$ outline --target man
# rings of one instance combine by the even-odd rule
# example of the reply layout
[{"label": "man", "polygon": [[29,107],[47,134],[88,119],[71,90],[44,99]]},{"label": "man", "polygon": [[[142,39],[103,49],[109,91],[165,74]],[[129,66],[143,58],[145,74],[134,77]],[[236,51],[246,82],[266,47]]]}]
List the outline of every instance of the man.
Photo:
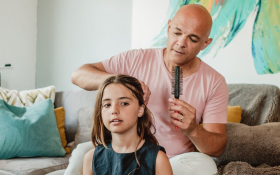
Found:
[{"label": "man", "polygon": [[[109,59],[98,63],[83,65],[72,74],[72,82],[84,89],[89,90],[96,90],[103,81],[114,74],[127,74],[136,77],[141,82],[144,93],[144,98],[147,105],[152,112],[155,119],[156,133],[155,135],[161,146],[165,147],[166,151],[171,163],[174,174],[212,174],[217,173],[217,168],[210,156],[218,156],[222,154],[225,148],[227,140],[226,133],[226,124],[228,100],[228,92],[225,80],[219,73],[199,59],[196,55],[202,50],[206,48],[213,40],[209,37],[212,25],[212,19],[208,11],[202,6],[196,4],[192,4],[181,7],[175,15],[173,19],[168,21],[167,48],[155,49],[135,50],[124,52]],[[178,99],[171,98],[171,73],[174,66],[180,66],[183,71],[183,95]],[[175,129],[174,125],[178,126],[181,129]],[[174,113],[174,111],[179,111],[179,113]],[[203,122],[203,127],[199,124]]]}]

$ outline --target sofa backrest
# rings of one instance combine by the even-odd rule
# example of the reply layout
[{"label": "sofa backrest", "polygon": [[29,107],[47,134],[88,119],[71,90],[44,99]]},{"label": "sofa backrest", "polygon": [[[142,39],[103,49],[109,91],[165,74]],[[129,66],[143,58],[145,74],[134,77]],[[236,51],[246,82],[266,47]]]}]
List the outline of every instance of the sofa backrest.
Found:
[{"label": "sofa backrest", "polygon": [[[277,87],[272,85],[248,84],[228,84],[229,94],[229,106],[241,106],[242,110],[242,118],[241,123],[243,123],[251,126],[271,122],[280,122],[280,89]],[[94,107],[97,91],[75,90],[77,91],[70,91],[56,92],[55,101],[55,107],[64,107],[65,111],[65,126],[67,141],[68,143],[74,140],[75,135],[77,130],[78,116],[78,109],[85,107]]]},{"label": "sofa backrest", "polygon": [[96,97],[97,91],[76,90],[74,91],[68,91],[56,92],[55,100],[54,104],[55,108],[60,107],[64,107],[65,111],[65,128],[67,143],[69,143],[74,140],[76,132],[77,132],[78,114],[79,109],[80,109],[84,107],[94,107],[95,103],[95,99]]},{"label": "sofa backrest", "polygon": [[272,85],[258,84],[228,84],[229,96],[229,106],[241,106],[242,110],[242,117],[241,122],[247,125],[252,126],[258,125],[271,122],[280,122],[280,89],[276,86]]}]

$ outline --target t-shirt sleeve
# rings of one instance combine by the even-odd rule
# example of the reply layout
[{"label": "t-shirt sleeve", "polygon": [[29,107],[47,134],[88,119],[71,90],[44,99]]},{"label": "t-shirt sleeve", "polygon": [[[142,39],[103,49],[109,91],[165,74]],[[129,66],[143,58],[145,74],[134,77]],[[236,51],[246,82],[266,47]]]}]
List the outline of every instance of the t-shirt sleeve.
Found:
[{"label": "t-shirt sleeve", "polygon": [[107,73],[116,74],[122,74],[131,75],[133,74],[133,70],[135,70],[135,66],[139,65],[136,63],[139,61],[138,56],[139,58],[139,54],[138,50],[131,50],[129,51],[123,52],[114,56],[109,59],[102,61],[102,63]]},{"label": "t-shirt sleeve", "polygon": [[206,103],[203,114],[203,123],[227,123],[227,112],[229,95],[228,94],[228,88],[225,79],[222,77],[221,79],[213,89],[210,96]]}]

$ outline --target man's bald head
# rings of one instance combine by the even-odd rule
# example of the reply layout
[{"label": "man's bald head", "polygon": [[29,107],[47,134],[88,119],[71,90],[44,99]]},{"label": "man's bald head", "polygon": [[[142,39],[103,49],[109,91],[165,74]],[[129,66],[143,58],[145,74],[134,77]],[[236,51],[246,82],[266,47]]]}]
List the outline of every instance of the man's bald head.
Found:
[{"label": "man's bald head", "polygon": [[189,23],[191,24],[189,25],[197,25],[197,27],[201,29],[204,34],[205,34],[206,38],[208,38],[210,34],[212,25],[212,18],[210,14],[206,8],[201,5],[195,4],[190,4],[188,5],[182,6],[177,12],[173,18],[172,21],[176,22]]},{"label": "man's bald head", "polygon": [[203,50],[212,42],[212,38],[208,38],[210,34],[212,25],[212,20],[211,16],[207,10],[203,6],[195,4],[190,5],[186,5],[180,8],[175,15],[173,19],[168,21],[167,38],[166,50],[164,51],[165,63],[170,67],[178,65],[180,66],[184,65],[191,64],[199,65],[199,60],[196,55],[202,50]]}]

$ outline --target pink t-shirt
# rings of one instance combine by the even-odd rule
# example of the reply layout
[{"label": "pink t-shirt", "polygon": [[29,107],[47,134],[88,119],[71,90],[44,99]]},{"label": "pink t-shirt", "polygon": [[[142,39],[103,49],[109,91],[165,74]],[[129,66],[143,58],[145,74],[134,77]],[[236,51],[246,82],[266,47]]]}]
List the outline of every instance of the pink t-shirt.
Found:
[{"label": "pink t-shirt", "polygon": [[[163,52],[164,48],[158,48],[156,49],[143,49],[127,51],[119,54],[109,59],[102,62],[106,72],[114,74],[126,74],[134,77],[142,81],[149,86],[151,93],[147,107],[151,110],[151,111],[155,119],[156,134],[155,135],[158,140],[160,145],[164,147],[169,158],[184,153],[194,151],[194,146],[188,137],[183,134],[180,130],[175,128],[170,119],[170,111],[167,110],[171,104],[167,98],[174,97],[171,92],[172,88],[171,80],[172,76],[166,68],[163,59]],[[196,109],[196,119],[197,123],[227,123],[228,91],[228,89],[224,77],[212,68],[202,61],[198,70],[193,75],[183,78],[183,95],[180,96],[180,99],[186,102]]]}]

